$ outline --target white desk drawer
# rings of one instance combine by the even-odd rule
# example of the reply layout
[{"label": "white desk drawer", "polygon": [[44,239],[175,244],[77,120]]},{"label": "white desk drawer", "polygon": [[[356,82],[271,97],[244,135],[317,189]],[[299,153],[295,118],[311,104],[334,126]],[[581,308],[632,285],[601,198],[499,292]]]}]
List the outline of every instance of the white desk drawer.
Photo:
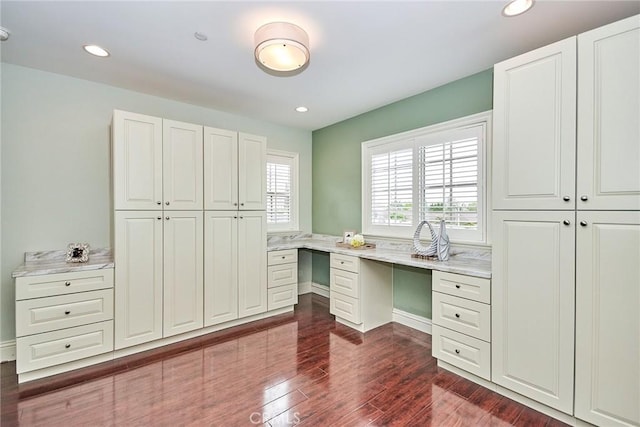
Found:
[{"label": "white desk drawer", "polygon": [[16,333],[18,337],[88,324],[113,319],[113,289],[102,290],[50,297],[16,301]]},{"label": "white desk drawer", "polygon": [[291,285],[286,285],[268,289],[268,310],[272,310],[297,304],[298,302],[298,293],[297,284],[289,284]]},{"label": "white desk drawer", "polygon": [[433,325],[432,332],[432,355],[436,358],[490,381],[490,360],[491,352],[489,343],[450,330],[437,325]]},{"label": "white desk drawer", "polygon": [[292,264],[285,264],[270,266],[268,268],[268,288],[278,287],[285,285],[297,284],[297,262]]},{"label": "white desk drawer", "polygon": [[336,292],[330,289],[330,313],[356,324],[362,323],[361,316],[360,300]]},{"label": "white desk drawer", "polygon": [[490,319],[490,307],[489,305],[437,292],[432,292],[433,323],[476,338],[486,341],[490,341],[491,334]]},{"label": "white desk drawer", "polygon": [[488,304],[490,304],[490,280],[486,279],[434,270],[432,274],[432,290]]},{"label": "white desk drawer", "polygon": [[359,272],[359,267],[360,261],[359,257],[339,254],[335,253],[330,253],[330,268],[336,268],[357,273]]},{"label": "white desk drawer", "polygon": [[23,337],[16,340],[17,360],[17,374],[69,362],[104,353],[113,351],[113,320],[103,322]]},{"label": "white desk drawer", "polygon": [[16,278],[16,300],[44,297],[103,289],[112,288],[114,283],[114,274],[112,268],[104,269],[63,273],[51,274],[36,276],[26,276]]},{"label": "white desk drawer", "polygon": [[297,249],[293,249],[289,250],[271,251],[267,253],[267,263],[269,266],[290,263],[297,263],[297,258],[298,253]]},{"label": "white desk drawer", "polygon": [[330,290],[334,291],[353,298],[359,298],[359,274],[348,271],[341,270],[336,268],[330,268]]}]

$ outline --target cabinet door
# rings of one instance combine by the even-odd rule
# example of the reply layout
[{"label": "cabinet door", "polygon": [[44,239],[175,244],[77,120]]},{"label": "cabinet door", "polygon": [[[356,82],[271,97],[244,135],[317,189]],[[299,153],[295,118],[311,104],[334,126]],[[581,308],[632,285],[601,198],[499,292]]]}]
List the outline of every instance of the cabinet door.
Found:
[{"label": "cabinet door", "polygon": [[495,383],[570,415],[573,410],[575,267],[575,237],[574,212],[523,212],[495,211],[493,227],[494,237],[492,255],[492,378]]},{"label": "cabinet door", "polygon": [[239,135],[239,201],[241,210],[266,210],[266,151],[267,141],[265,137],[258,136],[241,133]]},{"label": "cabinet door", "polygon": [[163,196],[164,210],[198,210],[203,208],[203,130],[202,126],[179,122],[164,119],[163,124]]},{"label": "cabinet door", "polygon": [[116,210],[162,210],[162,119],[138,114],[115,110],[112,125],[113,174],[114,186],[114,206]]},{"label": "cabinet door", "polygon": [[163,333],[164,337],[174,335],[203,327],[203,213],[199,211],[188,211],[184,212],[165,212],[164,229],[164,310]]},{"label": "cabinet door", "polygon": [[204,205],[206,210],[231,210],[238,209],[238,137],[236,132],[212,128],[204,127]]},{"label": "cabinet door", "polygon": [[574,209],[575,179],[576,74],[576,39],[573,37],[496,64],[494,68],[493,185],[493,209],[549,210],[564,209]]},{"label": "cabinet door", "polygon": [[577,183],[578,209],[597,210],[640,210],[640,204],[640,108],[640,16],[635,16],[583,34],[578,37],[579,58],[578,67],[578,174]]},{"label": "cabinet door", "polygon": [[577,233],[576,308],[576,386],[575,416],[592,424],[607,426],[640,424],[640,266],[640,212],[579,212]]},{"label": "cabinet door", "polygon": [[238,282],[239,316],[244,317],[265,312],[267,308],[267,257],[266,234],[266,212],[252,212],[239,212],[238,229]]},{"label": "cabinet door", "polygon": [[160,212],[138,211],[115,211],[115,348],[119,349],[162,338],[163,259],[162,248],[162,218]]},{"label": "cabinet door", "polygon": [[205,245],[204,294],[205,300],[204,305],[205,327],[233,320],[238,318],[238,252],[237,248],[238,220],[238,211],[218,211],[212,212],[206,211],[205,216]]}]

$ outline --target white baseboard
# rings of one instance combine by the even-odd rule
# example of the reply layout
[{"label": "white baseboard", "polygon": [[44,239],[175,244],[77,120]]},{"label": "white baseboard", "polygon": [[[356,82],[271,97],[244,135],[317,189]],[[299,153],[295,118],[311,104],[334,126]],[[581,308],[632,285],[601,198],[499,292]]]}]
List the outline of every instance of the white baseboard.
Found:
[{"label": "white baseboard", "polygon": [[330,296],[329,288],[330,287],[313,282],[311,283],[312,291],[315,295],[316,294],[329,298]]},{"label": "white baseboard", "polygon": [[298,295],[301,295],[313,292],[312,287],[312,282],[304,282],[302,283],[298,283]]},{"label": "white baseboard", "polygon": [[14,339],[10,341],[0,342],[0,362],[4,362],[16,360],[16,344]]},{"label": "white baseboard", "polygon": [[392,320],[398,323],[428,334],[432,334],[432,323],[431,319],[430,319],[410,313],[394,308],[392,314]]}]

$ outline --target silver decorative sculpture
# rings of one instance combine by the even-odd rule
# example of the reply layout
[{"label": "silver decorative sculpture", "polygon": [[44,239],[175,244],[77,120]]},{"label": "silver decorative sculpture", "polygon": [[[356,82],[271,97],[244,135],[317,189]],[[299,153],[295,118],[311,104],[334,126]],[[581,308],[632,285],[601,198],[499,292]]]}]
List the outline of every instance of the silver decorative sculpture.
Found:
[{"label": "silver decorative sculpture", "polygon": [[[414,234],[413,245],[413,249],[416,254],[422,256],[435,256],[437,253],[437,245],[438,239],[436,234],[433,228],[427,220],[422,220],[418,226]],[[425,224],[429,227],[431,235],[431,243],[427,248],[420,244],[420,236],[422,228]]]},{"label": "silver decorative sculpture", "polygon": [[[429,222],[423,219],[418,226],[414,234],[413,243],[413,249],[414,253],[420,256],[429,256],[433,257],[437,256],[439,261],[446,261],[449,259],[450,239],[446,232],[446,224],[444,220],[441,220],[439,234],[438,236]],[[428,226],[431,234],[431,244],[427,247],[420,244],[420,236],[422,228],[425,224]]]},{"label": "silver decorative sculpture", "polygon": [[449,258],[450,239],[446,232],[446,224],[444,220],[441,220],[440,225],[440,231],[439,236],[437,240],[437,253],[439,261],[447,261]]}]

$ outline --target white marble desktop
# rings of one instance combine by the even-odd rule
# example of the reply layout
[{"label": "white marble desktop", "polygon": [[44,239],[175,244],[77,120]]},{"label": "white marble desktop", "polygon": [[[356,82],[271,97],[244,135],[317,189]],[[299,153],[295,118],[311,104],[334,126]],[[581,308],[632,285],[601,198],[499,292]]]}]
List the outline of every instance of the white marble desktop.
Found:
[{"label": "white marble desktop", "polygon": [[367,243],[375,243],[377,248],[369,249],[354,249],[337,247],[336,242],[340,241],[341,237],[312,234],[299,234],[290,236],[275,235],[268,238],[268,251],[291,249],[305,249],[344,254],[384,262],[446,272],[455,273],[484,278],[491,278],[491,251],[487,249],[475,249],[463,247],[452,247],[448,261],[428,260],[411,257],[413,244],[409,241],[392,241],[367,239]]},{"label": "white marble desktop", "polygon": [[21,265],[12,272],[12,277],[19,277],[71,272],[102,269],[114,267],[113,257],[110,248],[90,249],[89,252],[89,260],[85,263],[70,263],[66,262],[66,250],[56,250],[25,253],[25,263]]}]

